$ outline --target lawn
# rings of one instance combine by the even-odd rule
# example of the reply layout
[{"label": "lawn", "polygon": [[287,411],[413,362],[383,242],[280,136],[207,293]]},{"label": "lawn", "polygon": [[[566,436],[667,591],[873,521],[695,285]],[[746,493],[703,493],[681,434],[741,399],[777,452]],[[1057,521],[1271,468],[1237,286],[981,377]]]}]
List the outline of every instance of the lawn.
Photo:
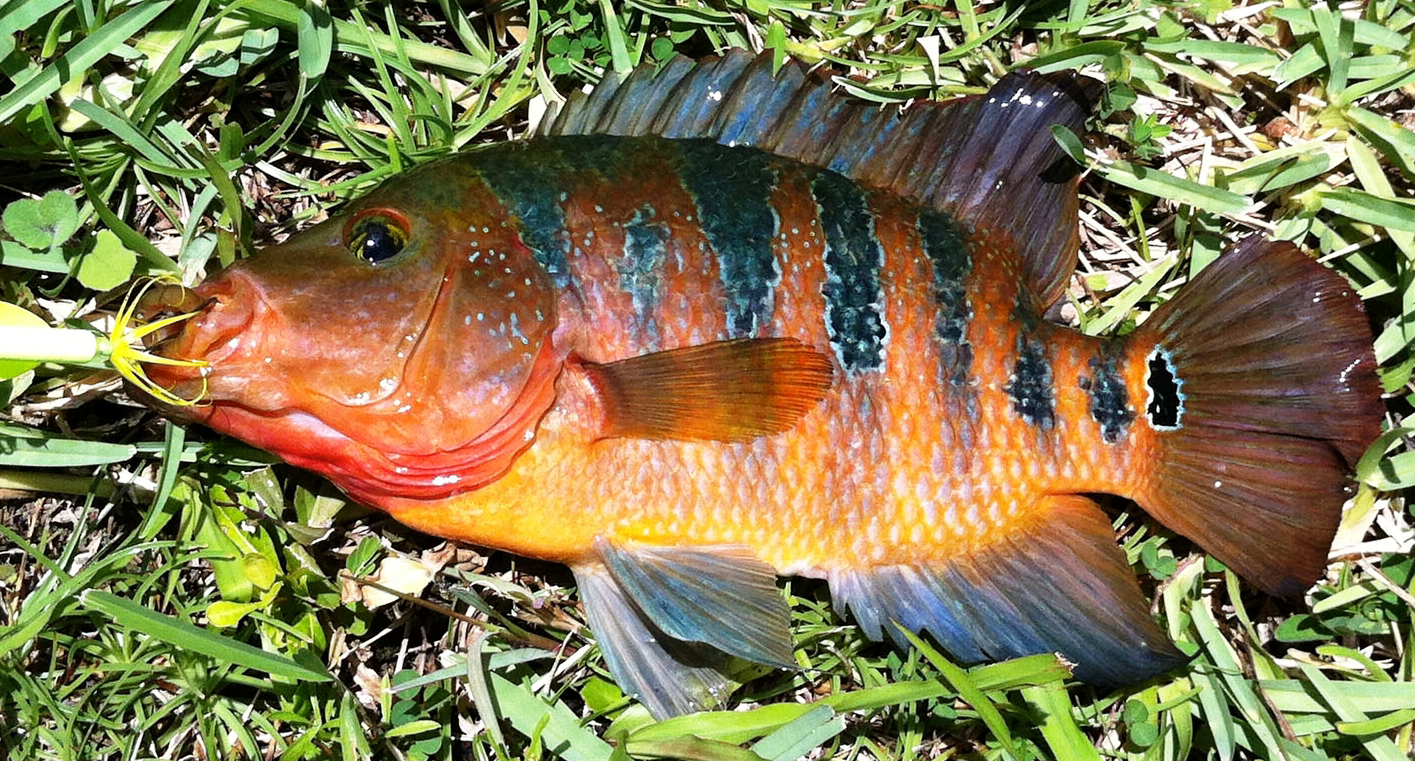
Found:
[{"label": "lawn", "polygon": [[842,92],[885,103],[980,93],[1009,69],[1082,70],[1107,82],[1109,94],[1083,143],[1082,265],[1057,316],[1092,334],[1127,330],[1231,241],[1254,232],[1296,241],[1351,280],[1367,303],[1389,406],[1387,431],[1365,457],[1324,579],[1298,600],[1269,599],[1120,500],[1110,504],[1123,545],[1169,634],[1194,658],[1188,668],[1136,688],[1104,693],[1075,682],[1051,655],[965,668],[924,643],[908,653],[870,642],[832,609],[823,583],[788,579],[799,672],[776,672],[746,685],[729,710],[655,722],[610,682],[565,568],[441,543],[346,502],[329,484],[203,429],[173,426],[132,402],[107,362],[39,365],[0,386],[0,759],[404,759],[843,758],[1408,759],[1415,748],[1415,522],[1403,494],[1415,481],[1415,455],[1408,443],[1415,350],[1415,1],[1372,0],[1310,7],[1306,2],[835,3],[564,0],[545,4],[248,0],[0,0],[0,62],[10,86],[0,92],[1,297],[54,325],[109,332],[133,280],[170,274],[189,282],[295,231],[399,170],[477,143],[518,138],[569,91],[638,65],[744,47],[827,67]]}]

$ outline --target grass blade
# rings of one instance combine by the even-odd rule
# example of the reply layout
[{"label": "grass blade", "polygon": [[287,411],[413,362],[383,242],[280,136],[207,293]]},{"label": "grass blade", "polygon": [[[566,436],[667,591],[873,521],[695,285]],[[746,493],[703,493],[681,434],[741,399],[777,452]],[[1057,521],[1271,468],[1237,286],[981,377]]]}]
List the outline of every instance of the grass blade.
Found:
[{"label": "grass blade", "polygon": [[80,596],[81,603],[86,607],[109,616],[121,625],[143,633],[172,645],[209,656],[221,662],[291,680],[302,681],[327,682],[333,679],[327,672],[314,670],[286,657],[274,654],[207,630],[185,621],[156,612],[138,603],[102,590],[88,590]]},{"label": "grass blade", "polygon": [[1024,688],[1020,691],[1025,699],[1041,713],[1040,730],[1054,758],[1063,761],[1100,761],[1099,753],[1077,724],[1073,713],[1069,695],[1060,683]]},{"label": "grass blade", "polygon": [[1004,756],[1013,759],[1021,758],[1013,741],[1010,729],[992,701],[971,679],[967,673],[947,659],[916,635],[901,627],[900,630],[909,640],[941,674],[943,679],[957,691],[960,698],[968,702],[978,714],[997,739]]},{"label": "grass blade", "polygon": [[127,461],[138,452],[135,446],[73,439],[13,437],[0,434],[0,466],[61,468],[98,466]]},{"label": "grass blade", "polygon": [[1164,198],[1216,214],[1236,215],[1245,212],[1251,205],[1249,199],[1236,193],[1171,175],[1165,172],[1140,166],[1124,161],[1104,161],[1097,166],[1098,170],[1107,180],[1140,192]]},{"label": "grass blade", "polygon": [[603,761],[610,758],[613,748],[581,725],[571,712],[561,704],[549,704],[525,687],[496,674],[490,674],[491,690],[505,720],[528,738],[539,738],[548,750],[565,761]]},{"label": "grass blade", "polygon": [[66,73],[81,72],[91,68],[101,59],[113,52],[129,38],[145,27],[170,6],[173,0],[155,0],[140,5],[107,22],[94,33],[81,39],[72,49],[42,68],[40,72],[0,99],[0,123],[9,123],[24,109],[34,105],[55,92],[66,82]]}]

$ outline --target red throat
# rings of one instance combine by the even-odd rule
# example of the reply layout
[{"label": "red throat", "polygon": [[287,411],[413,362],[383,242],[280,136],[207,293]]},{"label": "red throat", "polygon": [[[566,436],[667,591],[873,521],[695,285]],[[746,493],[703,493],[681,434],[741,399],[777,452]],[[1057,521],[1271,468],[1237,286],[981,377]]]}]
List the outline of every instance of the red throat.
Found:
[{"label": "red throat", "polygon": [[552,346],[547,343],[539,353],[529,380],[507,412],[484,432],[454,449],[424,453],[403,453],[387,450],[378,441],[363,441],[334,429],[310,415],[291,410],[263,413],[225,402],[213,403],[205,423],[273,453],[290,463],[323,474],[356,500],[380,508],[391,498],[434,500],[473,490],[501,477],[534,440],[537,424],[555,399],[555,381],[561,367]]}]

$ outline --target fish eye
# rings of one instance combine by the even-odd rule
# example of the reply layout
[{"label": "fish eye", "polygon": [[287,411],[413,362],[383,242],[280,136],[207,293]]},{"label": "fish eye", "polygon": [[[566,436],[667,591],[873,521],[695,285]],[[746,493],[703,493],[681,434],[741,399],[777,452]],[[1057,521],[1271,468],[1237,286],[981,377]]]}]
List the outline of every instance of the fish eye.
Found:
[{"label": "fish eye", "polygon": [[379,209],[366,211],[355,216],[345,228],[345,243],[349,251],[359,258],[372,264],[377,264],[397,255],[405,248],[409,237],[409,224],[405,217],[390,210]]}]

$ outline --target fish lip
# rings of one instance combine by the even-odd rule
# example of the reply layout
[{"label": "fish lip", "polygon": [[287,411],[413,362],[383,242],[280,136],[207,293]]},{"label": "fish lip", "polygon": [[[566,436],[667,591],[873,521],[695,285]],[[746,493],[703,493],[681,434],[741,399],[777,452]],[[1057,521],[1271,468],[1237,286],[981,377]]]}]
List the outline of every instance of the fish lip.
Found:
[{"label": "fish lip", "polygon": [[[139,324],[149,324],[168,318],[188,314],[199,314],[205,312],[215,304],[213,297],[203,297],[197,290],[175,283],[159,283],[141,294],[133,312]],[[172,349],[187,328],[185,320],[145,334],[142,339],[145,350],[161,356],[172,357],[168,350]]]},{"label": "fish lip", "polygon": [[262,310],[259,290],[250,278],[233,266],[195,288],[166,284],[155,287],[141,298],[135,313],[143,322],[181,314],[195,313],[193,317],[146,336],[144,342],[149,352],[168,358],[205,362],[205,366],[200,368],[152,364],[145,365],[144,370],[151,381],[180,397],[192,399],[201,395],[212,378],[245,347],[252,344],[252,331]]},{"label": "fish lip", "polygon": [[185,358],[202,360],[214,367],[251,342],[240,340],[255,326],[257,314],[262,312],[258,289],[250,278],[232,268],[197,287],[192,294],[201,302],[200,311],[178,335],[177,345],[183,352]]}]

